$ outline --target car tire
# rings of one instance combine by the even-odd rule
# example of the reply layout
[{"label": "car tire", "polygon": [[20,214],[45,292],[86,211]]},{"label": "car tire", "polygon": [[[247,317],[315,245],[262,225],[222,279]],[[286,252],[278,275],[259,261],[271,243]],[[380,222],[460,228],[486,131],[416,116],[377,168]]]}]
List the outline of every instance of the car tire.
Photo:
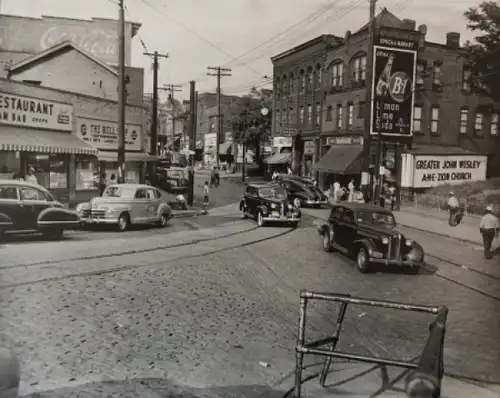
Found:
[{"label": "car tire", "polygon": [[130,219],[128,214],[126,213],[122,213],[118,219],[118,229],[120,232],[124,232],[128,230],[130,226]]},{"label": "car tire", "polygon": [[247,219],[248,217],[246,210],[246,208],[244,207],[241,208],[242,214],[242,219]]},{"label": "car tire", "polygon": [[333,247],[331,241],[330,232],[328,231],[324,231],[322,235],[322,243],[323,249],[324,251],[329,253],[333,251]]},{"label": "car tire", "polygon": [[293,227],[295,229],[296,229],[300,228],[301,222],[301,220],[294,222]]},{"label": "car tire", "polygon": [[407,272],[407,273],[411,275],[415,275],[419,273],[420,271],[420,266],[414,266],[412,267],[408,267]]},{"label": "car tire", "polygon": [[369,272],[370,268],[369,257],[368,253],[365,247],[361,247],[357,250],[356,257],[356,263],[358,271],[362,273],[366,273]]},{"label": "car tire", "polygon": [[294,198],[293,203],[293,204],[296,208],[300,208],[301,206],[301,200],[298,198]]},{"label": "car tire", "polygon": [[261,211],[260,210],[257,214],[257,224],[259,227],[263,227],[265,224],[264,220],[263,219],[263,215]]},{"label": "car tire", "polygon": [[46,239],[53,240],[61,240],[64,234],[64,230],[60,229],[47,229],[42,232],[42,234]]},{"label": "car tire", "polygon": [[159,227],[164,228],[168,225],[168,220],[169,218],[167,214],[163,213],[160,217],[158,224]]}]

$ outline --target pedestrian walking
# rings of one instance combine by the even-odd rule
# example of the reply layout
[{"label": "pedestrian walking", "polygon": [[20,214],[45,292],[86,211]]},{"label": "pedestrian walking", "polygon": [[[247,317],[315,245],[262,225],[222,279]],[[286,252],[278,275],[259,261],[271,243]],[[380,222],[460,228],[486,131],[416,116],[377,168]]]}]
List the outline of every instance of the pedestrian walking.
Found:
[{"label": "pedestrian walking", "polygon": [[454,192],[450,192],[449,194],[449,198],[447,204],[448,209],[449,213],[449,221],[448,221],[450,226],[456,226],[457,224],[456,220],[456,216],[459,212],[460,204],[457,198],[456,197]]},{"label": "pedestrian walking", "polygon": [[220,183],[220,167],[216,167],[215,170],[214,174],[215,180],[215,186],[218,187],[219,187]]},{"label": "pedestrian walking", "polygon": [[211,171],[210,180],[210,188],[215,185],[215,167],[212,167]]},{"label": "pedestrian walking", "polygon": [[341,192],[341,186],[339,182],[337,181],[336,180],[333,184],[333,194],[335,203],[336,203],[340,200]]},{"label": "pedestrian walking", "polygon": [[351,202],[353,202],[354,197],[354,193],[355,189],[354,179],[352,179],[349,183],[348,185],[349,195],[348,201]]},{"label": "pedestrian walking", "polygon": [[389,200],[391,208],[391,211],[394,211],[395,206],[396,202],[396,188],[393,184],[392,186],[390,186],[388,190]]},{"label": "pedestrian walking", "polygon": [[207,211],[209,203],[209,185],[208,181],[205,181],[204,188],[204,198],[203,205],[204,213],[207,214]]},{"label": "pedestrian walking", "polygon": [[489,205],[485,208],[486,214],[481,218],[480,223],[480,231],[483,239],[484,255],[485,259],[491,259],[492,255],[491,251],[493,239],[499,235],[500,229],[500,225],[499,220],[493,212],[493,206]]}]

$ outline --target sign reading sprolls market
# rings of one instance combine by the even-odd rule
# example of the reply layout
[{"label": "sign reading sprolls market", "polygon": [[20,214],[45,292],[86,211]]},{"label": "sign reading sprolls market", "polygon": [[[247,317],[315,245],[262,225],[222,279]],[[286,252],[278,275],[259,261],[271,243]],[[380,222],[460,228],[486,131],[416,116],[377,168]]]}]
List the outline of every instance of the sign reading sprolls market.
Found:
[{"label": "sign reading sprolls market", "polygon": [[[77,134],[79,138],[98,149],[103,150],[118,150],[118,133],[119,131],[117,123],[86,118],[77,118]],[[125,149],[129,151],[141,151],[141,144],[142,130],[140,125],[126,124],[125,129]]]},{"label": "sign reading sprolls market", "polygon": [[487,160],[486,156],[479,156],[466,155],[462,156],[416,156],[414,163],[414,173],[413,188],[426,188],[446,184],[457,184],[475,181],[482,181],[486,179]]},{"label": "sign reading sprolls market", "polygon": [[65,131],[72,131],[72,119],[73,109],[72,105],[39,99],[21,96],[9,93],[0,92],[0,124],[15,125],[13,126],[45,129]]}]

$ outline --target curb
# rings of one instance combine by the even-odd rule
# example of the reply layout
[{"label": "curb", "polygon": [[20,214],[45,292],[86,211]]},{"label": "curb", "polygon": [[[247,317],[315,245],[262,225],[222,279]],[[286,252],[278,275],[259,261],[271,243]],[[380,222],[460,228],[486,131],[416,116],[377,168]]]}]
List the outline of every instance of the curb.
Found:
[{"label": "curb", "polygon": [[186,218],[198,216],[200,213],[200,211],[196,210],[188,210],[182,213],[173,213],[172,218]]}]

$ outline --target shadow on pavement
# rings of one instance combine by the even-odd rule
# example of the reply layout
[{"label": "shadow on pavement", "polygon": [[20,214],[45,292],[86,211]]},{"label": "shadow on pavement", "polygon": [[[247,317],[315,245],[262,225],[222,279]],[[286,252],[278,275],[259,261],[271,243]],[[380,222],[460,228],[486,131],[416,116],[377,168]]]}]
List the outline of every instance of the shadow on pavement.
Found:
[{"label": "shadow on pavement", "polygon": [[284,391],[274,390],[267,386],[251,385],[247,385],[219,387],[195,388],[176,384],[166,379],[134,379],[126,380],[90,383],[71,387],[69,387],[21,396],[27,398],[58,398],[81,397],[109,397],[122,396],[120,397],[132,396],[144,398],[263,398],[279,398],[283,397]]}]

